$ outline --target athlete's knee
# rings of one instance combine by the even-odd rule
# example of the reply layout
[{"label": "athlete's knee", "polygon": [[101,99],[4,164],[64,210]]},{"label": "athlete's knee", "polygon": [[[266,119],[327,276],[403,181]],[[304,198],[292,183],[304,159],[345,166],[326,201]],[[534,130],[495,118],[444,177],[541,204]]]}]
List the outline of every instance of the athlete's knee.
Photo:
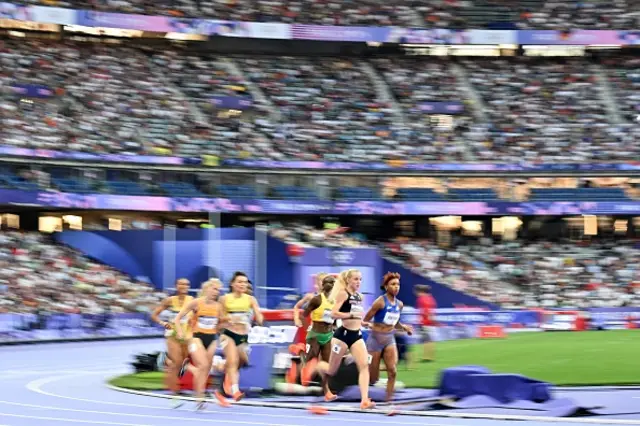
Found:
[{"label": "athlete's knee", "polygon": [[391,366],[393,367],[387,367],[387,378],[390,379],[395,379],[397,376],[397,367],[395,366]]}]

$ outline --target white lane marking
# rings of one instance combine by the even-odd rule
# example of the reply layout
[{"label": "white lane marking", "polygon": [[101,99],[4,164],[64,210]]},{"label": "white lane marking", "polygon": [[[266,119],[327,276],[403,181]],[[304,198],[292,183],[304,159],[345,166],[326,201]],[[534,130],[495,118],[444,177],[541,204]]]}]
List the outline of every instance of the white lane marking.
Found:
[{"label": "white lane marking", "polygon": [[[111,369],[108,371],[114,371],[113,365],[107,364],[100,365],[92,364],[93,365],[82,366],[72,369],[58,369],[38,370],[34,371],[30,369],[26,370],[14,369],[16,370],[7,370],[7,372],[0,372],[0,378],[5,378],[14,379],[25,378],[29,376],[33,376],[55,374],[72,374],[80,372],[104,371],[107,369]],[[123,366],[122,369],[125,370],[127,366]]]},{"label": "white lane marking", "polygon": [[31,419],[36,420],[55,421],[75,423],[96,424],[108,425],[123,426],[152,426],[154,425],[142,424],[122,423],[118,422],[114,422],[91,420],[84,420],[64,418],[48,417],[25,415],[2,413],[0,413],[1,416],[5,416],[10,417]]},{"label": "white lane marking", "polygon": [[[186,409],[175,409],[168,407],[126,403],[97,400],[60,395],[43,390],[42,386],[64,379],[79,376],[85,374],[80,373],[79,374],[49,377],[36,380],[30,382],[25,386],[29,390],[44,395],[57,398],[81,402],[86,402],[105,405],[123,406],[135,408],[142,408],[156,410],[188,412],[192,412],[192,410]],[[259,412],[254,414],[263,417],[287,419],[296,419],[306,421],[309,419],[308,415],[285,414],[271,414]],[[403,421],[401,422],[388,422],[384,424],[393,425],[409,425],[432,426],[452,426],[453,423],[434,423]],[[352,422],[355,418],[345,417],[331,417],[332,421]],[[380,424],[380,421],[358,418],[357,423]],[[207,410],[207,413],[216,414],[228,414],[228,410]],[[13,404],[18,404],[13,402],[0,401],[0,403]],[[463,426],[456,422],[454,426]],[[142,396],[149,396],[149,394],[143,393]],[[113,374],[113,370],[107,373]],[[86,374],[96,374],[95,372]],[[253,413],[246,413],[245,414],[250,415]]]},{"label": "white lane marking", "polygon": [[[396,409],[397,415],[445,419],[450,420],[467,420],[471,419],[482,420],[487,420],[496,422],[503,421],[530,421],[540,423],[577,423],[602,425],[606,424],[623,425],[640,425],[640,419],[634,420],[612,419],[595,416],[593,418],[579,417],[564,417],[536,416],[501,414],[488,414],[472,413],[420,411]],[[383,414],[379,411],[367,411],[359,410],[354,407],[348,407],[336,405],[324,406],[331,412],[348,412],[372,414]],[[265,408],[284,408],[292,409],[291,404],[281,403],[261,402],[240,402],[239,405],[254,406]],[[149,392],[137,391],[126,389],[120,389],[121,392],[154,397],[167,397]],[[400,424],[415,424],[432,425],[428,423],[416,423],[404,422]],[[117,390],[118,388],[108,385],[109,388]],[[463,426],[455,423],[447,425]],[[357,418],[357,422],[363,422],[365,421]],[[191,399],[182,397],[182,399]]]},{"label": "white lane marking", "polygon": [[89,355],[88,355],[85,363],[76,365],[76,364],[64,362],[60,362],[60,358],[57,357],[53,362],[45,363],[30,363],[15,365],[10,361],[4,363],[3,367],[10,366],[12,367],[10,369],[0,370],[0,374],[5,374],[9,372],[20,370],[49,370],[62,367],[63,368],[67,368],[71,366],[80,368],[94,366],[95,364],[113,366],[114,364],[125,365],[133,360],[125,357],[109,358],[95,358]]},{"label": "white lane marking", "polygon": [[[4,404],[30,408],[72,412],[90,414],[117,416],[164,420],[171,421],[178,423],[189,422],[227,424],[251,425],[264,426],[305,426],[300,424],[263,423],[265,422],[248,421],[230,420],[225,418],[222,422],[220,419],[212,419],[202,418],[202,416],[192,417],[161,416],[148,414],[122,413],[118,412],[80,409],[75,409],[41,405],[0,401],[0,403]],[[211,413],[205,410],[204,414]],[[230,410],[227,414],[231,414]]]}]

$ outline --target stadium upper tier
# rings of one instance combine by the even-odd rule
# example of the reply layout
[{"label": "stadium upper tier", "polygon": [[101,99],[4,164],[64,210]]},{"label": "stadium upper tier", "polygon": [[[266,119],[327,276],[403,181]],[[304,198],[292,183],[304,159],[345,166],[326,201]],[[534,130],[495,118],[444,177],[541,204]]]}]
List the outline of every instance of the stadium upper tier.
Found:
[{"label": "stadium upper tier", "polygon": [[[55,3],[61,7],[155,15],[181,16],[197,18],[208,18],[243,21],[297,23],[328,25],[395,26],[441,28],[462,28],[515,27],[522,29],[630,29],[638,27],[638,17],[633,13],[638,11],[640,6],[634,0],[591,0],[582,2],[555,0],[525,0],[517,2],[504,0],[437,0],[426,2],[419,2],[411,0],[394,0],[386,3],[373,0],[212,0],[151,1],[145,0],[124,0],[97,2],[85,0],[62,0]],[[36,5],[51,5],[50,1],[29,0],[16,3]]]},{"label": "stadium upper tier", "polygon": [[148,312],[156,306],[164,296],[148,284],[135,281],[121,273],[111,268],[93,261],[73,250],[55,243],[47,235],[36,233],[12,232],[3,231],[0,236],[0,312],[18,312],[25,313],[46,312],[100,314],[106,311],[114,313],[123,312]]},{"label": "stadium upper tier", "polygon": [[327,179],[327,185],[314,182],[316,176],[310,179],[300,176],[271,176],[268,183],[256,183],[256,176],[228,174],[216,177],[199,176],[195,174],[167,172],[140,177],[134,172],[109,171],[104,175],[99,174],[79,176],[79,169],[45,168],[35,171],[25,168],[0,167],[0,188],[27,191],[38,191],[52,194],[56,191],[79,194],[111,194],[137,196],[154,196],[184,198],[211,198],[215,197],[242,200],[268,199],[289,200],[402,201],[436,202],[441,201],[465,202],[515,201],[628,201],[640,198],[639,180],[634,178],[543,178],[517,179],[493,178],[436,178],[390,177],[379,179],[350,178]]},{"label": "stadium upper tier", "polygon": [[[6,90],[0,95],[1,144],[19,148],[139,155],[168,155],[184,157],[214,156],[223,159],[373,162],[399,159],[411,162],[445,161],[560,162],[632,161],[640,157],[639,129],[634,116],[639,99],[635,60],[622,57],[601,61],[559,58],[532,59],[520,57],[453,61],[439,58],[378,58],[370,60],[340,58],[211,56],[174,49],[161,51],[85,43],[4,40],[0,45],[0,69]],[[440,101],[457,105],[452,112],[438,111]],[[47,95],[31,93],[45,87]]]}]

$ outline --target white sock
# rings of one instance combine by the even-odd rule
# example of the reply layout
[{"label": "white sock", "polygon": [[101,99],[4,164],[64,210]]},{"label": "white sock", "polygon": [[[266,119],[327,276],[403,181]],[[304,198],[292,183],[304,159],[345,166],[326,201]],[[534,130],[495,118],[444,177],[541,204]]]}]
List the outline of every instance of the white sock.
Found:
[{"label": "white sock", "polygon": [[231,388],[233,394],[237,393],[238,391],[239,393],[239,386],[237,385],[232,385]]}]

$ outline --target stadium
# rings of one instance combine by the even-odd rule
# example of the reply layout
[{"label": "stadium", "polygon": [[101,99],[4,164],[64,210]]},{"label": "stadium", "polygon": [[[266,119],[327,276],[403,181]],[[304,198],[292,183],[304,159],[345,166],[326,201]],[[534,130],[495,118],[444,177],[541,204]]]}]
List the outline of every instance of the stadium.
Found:
[{"label": "stadium", "polygon": [[[640,424],[637,329],[640,325],[640,55],[640,7],[632,0],[431,0],[427,1],[221,0],[143,1],[29,0],[0,6],[0,357],[1,361],[0,426],[76,424],[141,426],[186,423],[286,426],[352,422],[372,425],[503,426],[516,420],[537,426],[542,423]],[[318,354],[311,355],[309,342],[320,345]]]}]

